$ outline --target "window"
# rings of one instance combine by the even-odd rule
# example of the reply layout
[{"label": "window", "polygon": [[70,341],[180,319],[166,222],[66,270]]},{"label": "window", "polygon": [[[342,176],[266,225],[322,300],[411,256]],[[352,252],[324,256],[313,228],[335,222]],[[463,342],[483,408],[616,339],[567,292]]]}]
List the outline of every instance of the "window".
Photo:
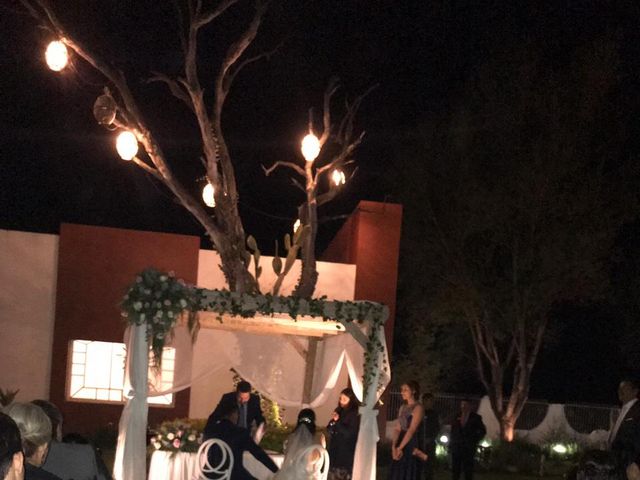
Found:
[{"label": "window", "polygon": [[[67,386],[67,396],[69,400],[94,402],[99,403],[124,403],[124,370],[126,355],[125,345],[121,343],[81,340],[73,340],[70,344],[70,365]],[[173,387],[175,362],[175,348],[166,347],[163,351],[161,372],[157,373],[150,368],[148,373],[149,383],[159,391],[167,390]],[[147,398],[150,404],[169,406],[173,404],[173,394]]]}]

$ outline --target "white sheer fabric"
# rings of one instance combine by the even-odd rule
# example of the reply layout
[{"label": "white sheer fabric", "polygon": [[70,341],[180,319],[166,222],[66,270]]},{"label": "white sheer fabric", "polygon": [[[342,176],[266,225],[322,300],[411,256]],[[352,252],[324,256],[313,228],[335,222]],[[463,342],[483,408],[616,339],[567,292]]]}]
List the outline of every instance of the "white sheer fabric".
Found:
[{"label": "white sheer fabric", "polygon": [[149,346],[146,337],[146,325],[130,327],[126,341],[127,351],[127,358],[125,368],[125,392],[128,392],[127,399],[119,424],[119,431],[113,473],[116,480],[146,479],[146,434],[148,409],[147,398],[148,366]]},{"label": "white sheer fabric", "polygon": [[[148,410],[147,396],[161,395],[185,389],[207,376],[212,375],[231,364],[241,376],[253,384],[256,388],[281,405],[300,408],[307,407],[314,408],[336,397],[335,388],[341,370],[345,364],[354,391],[359,399],[363,399],[363,387],[362,383],[364,354],[363,347],[349,334],[334,335],[318,343],[311,399],[308,403],[303,402],[304,366],[298,351],[284,335],[265,336],[233,331],[210,331],[216,335],[206,335],[212,343],[210,351],[216,352],[206,364],[199,365],[198,371],[191,371],[192,344],[186,328],[177,328],[171,343],[176,349],[176,366],[173,389],[166,391],[148,391],[140,386],[147,385],[148,347],[145,336],[146,327],[142,326],[131,329],[131,335],[126,341],[128,354],[124,381],[131,383],[131,395],[125,406],[121,419],[114,471],[115,480],[137,480],[145,478],[145,463],[147,414]],[[370,387],[369,400],[360,410],[362,416],[354,464],[354,479],[375,479],[376,445],[379,437],[376,418],[377,412],[374,408],[380,395],[390,380],[389,372],[378,371]],[[379,328],[378,337],[384,348],[379,357],[379,366],[388,361],[383,328]],[[305,337],[296,337],[299,343],[306,346],[308,341]]]}]

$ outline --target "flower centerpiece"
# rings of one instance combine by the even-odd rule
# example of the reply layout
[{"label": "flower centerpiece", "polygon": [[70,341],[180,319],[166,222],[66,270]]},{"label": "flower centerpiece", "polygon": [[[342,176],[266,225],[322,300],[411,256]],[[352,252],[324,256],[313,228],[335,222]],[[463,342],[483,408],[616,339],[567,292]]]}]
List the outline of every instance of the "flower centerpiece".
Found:
[{"label": "flower centerpiece", "polygon": [[188,419],[175,419],[177,420],[166,421],[160,424],[150,442],[152,447],[156,450],[168,451],[174,453],[182,452],[193,453],[197,452],[202,442],[202,437],[203,421],[195,421]]}]

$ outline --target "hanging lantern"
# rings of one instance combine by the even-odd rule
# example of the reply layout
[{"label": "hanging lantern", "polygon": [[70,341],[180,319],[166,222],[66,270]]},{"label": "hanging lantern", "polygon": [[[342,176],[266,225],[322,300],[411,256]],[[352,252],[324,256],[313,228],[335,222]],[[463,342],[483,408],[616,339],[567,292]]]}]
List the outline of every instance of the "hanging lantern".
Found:
[{"label": "hanging lantern", "polygon": [[116,149],[121,158],[128,161],[134,158],[138,151],[138,144],[137,140],[135,136],[132,132],[128,131],[124,131],[119,134],[116,141]]},{"label": "hanging lantern", "polygon": [[49,43],[49,44],[45,52],[45,59],[48,66],[52,71],[58,72],[64,69],[68,63],[69,58],[67,49],[65,45],[62,41],[53,41]]},{"label": "hanging lantern", "polygon": [[345,185],[346,181],[345,173],[339,169],[335,169],[332,173],[332,180],[335,186]]},{"label": "hanging lantern", "polygon": [[310,133],[303,138],[301,146],[301,150],[304,157],[307,162],[313,162],[318,156],[320,152],[320,144],[319,139],[312,133]]},{"label": "hanging lantern", "polygon": [[96,100],[93,106],[93,114],[99,125],[109,126],[114,122],[116,115],[117,108],[116,103],[112,96],[106,90],[105,93],[99,96]]},{"label": "hanging lantern", "polygon": [[207,183],[204,187],[202,191],[202,196],[203,200],[208,207],[214,208],[216,204],[214,195],[215,191],[214,187],[211,183]]}]

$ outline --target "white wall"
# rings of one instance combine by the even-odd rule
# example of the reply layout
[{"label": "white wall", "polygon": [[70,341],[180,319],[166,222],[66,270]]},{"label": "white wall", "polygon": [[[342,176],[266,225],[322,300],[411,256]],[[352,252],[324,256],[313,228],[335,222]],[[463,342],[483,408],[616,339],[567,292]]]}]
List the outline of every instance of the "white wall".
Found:
[{"label": "white wall", "polygon": [[56,287],[58,250],[58,236],[56,235],[0,230],[0,337],[3,341],[0,351],[0,388],[13,390],[20,389],[17,400],[28,401],[37,398],[48,399],[50,379]]}]

